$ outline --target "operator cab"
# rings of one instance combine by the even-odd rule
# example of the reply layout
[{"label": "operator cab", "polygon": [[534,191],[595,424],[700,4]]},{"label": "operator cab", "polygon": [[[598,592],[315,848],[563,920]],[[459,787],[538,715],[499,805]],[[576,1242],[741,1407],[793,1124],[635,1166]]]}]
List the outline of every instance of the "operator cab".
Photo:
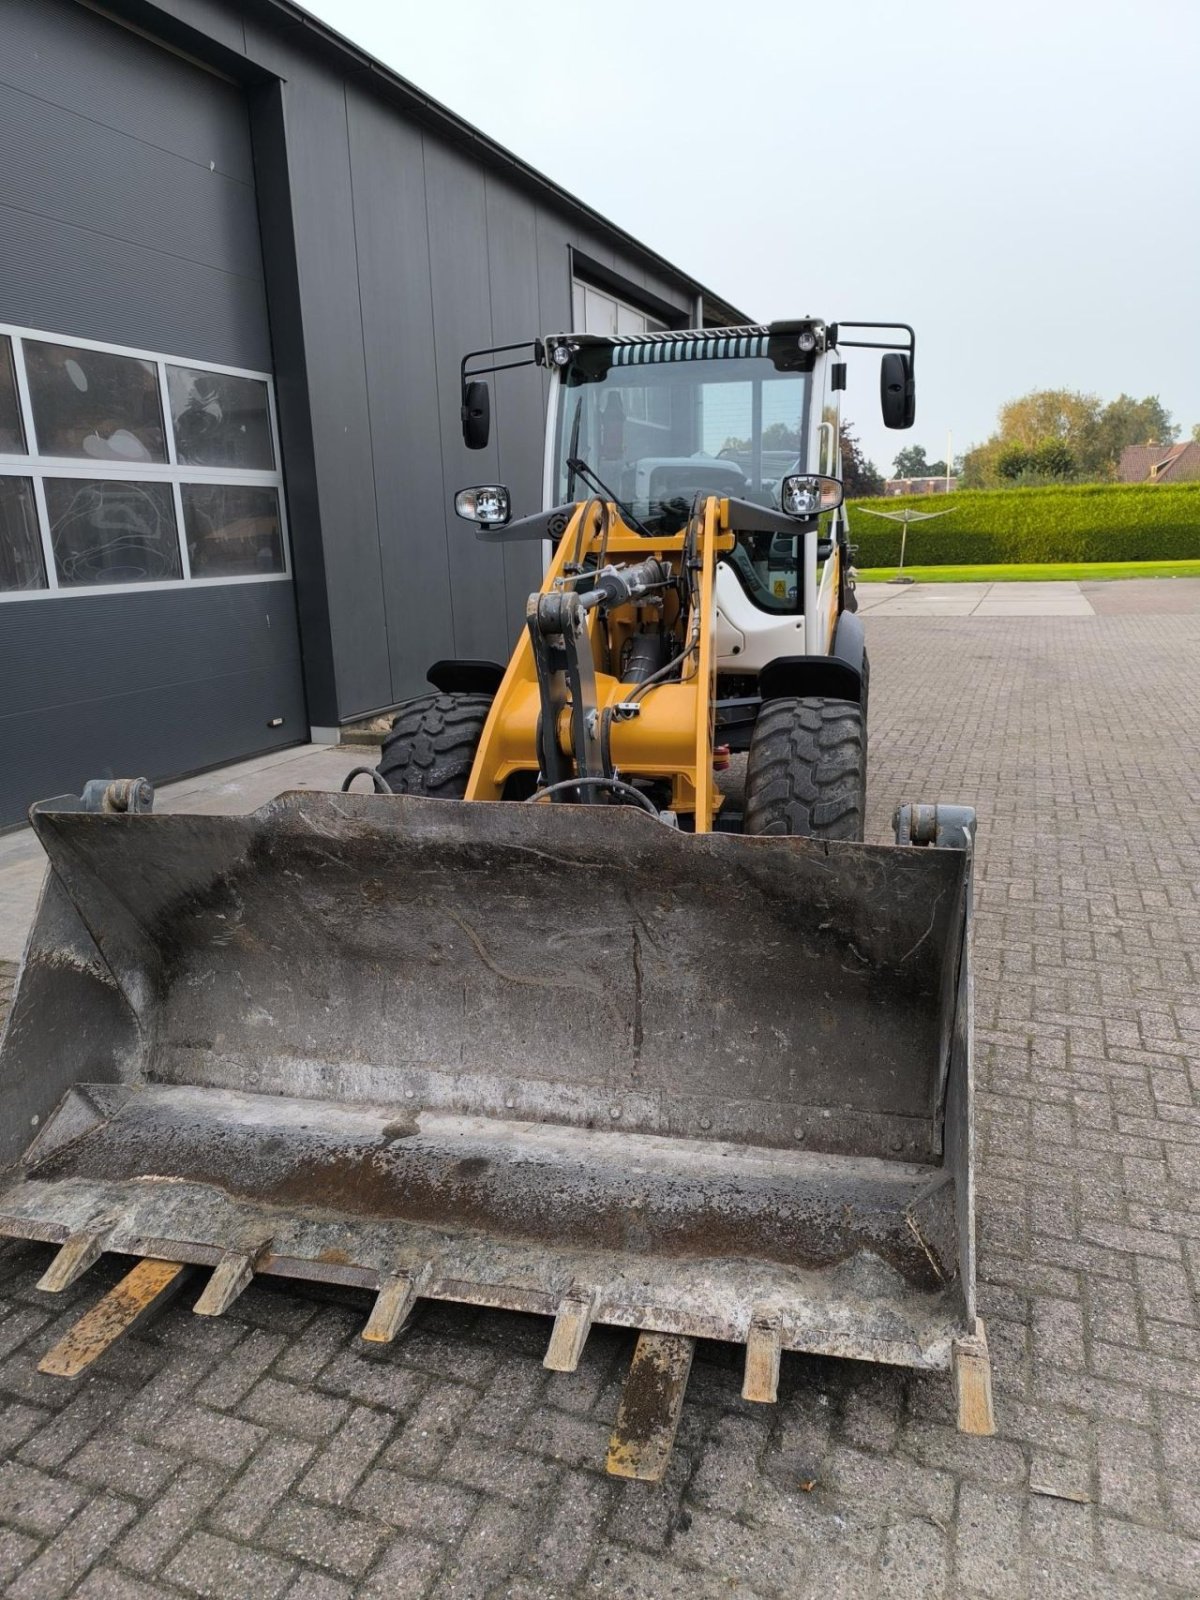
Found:
[{"label": "operator cab", "polygon": [[[828,655],[841,614],[854,606],[846,516],[840,505],[824,499],[816,512],[788,505],[785,485],[797,475],[840,478],[840,399],[846,372],[841,346],[882,349],[881,402],[887,427],[908,427],[912,422],[914,337],[907,324],[833,324],[809,318],[766,325],[621,335],[557,334],[536,342],[532,359],[552,373],[543,498],[547,516],[596,496],[615,505],[628,526],[649,537],[681,532],[704,498],[724,500],[736,545],[717,562],[714,589],[717,667],[734,694],[756,693],[756,675],[781,658]],[[472,353],[462,365],[464,440],[475,449],[487,439],[487,386],[472,378],[524,362],[494,360],[527,345]],[[847,329],[889,329],[885,342],[842,337]],[[471,366],[484,356],[496,364]],[[908,336],[899,348],[895,329]]]}]

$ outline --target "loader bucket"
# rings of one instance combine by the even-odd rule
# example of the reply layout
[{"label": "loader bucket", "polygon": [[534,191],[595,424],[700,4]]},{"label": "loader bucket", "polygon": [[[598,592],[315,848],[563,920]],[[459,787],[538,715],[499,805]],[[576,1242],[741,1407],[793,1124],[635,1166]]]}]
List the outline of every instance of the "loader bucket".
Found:
[{"label": "loader bucket", "polygon": [[101,814],[68,799],[38,806],[32,819],[51,863],[0,1054],[0,1233],[63,1246],[49,1280],[58,1287],[103,1251],[216,1268],[197,1309],[219,1312],[254,1272],[351,1284],[377,1293],[369,1337],[389,1338],[416,1295],[555,1315],[550,1361],[572,1366],[591,1320],[662,1334],[740,1341],[766,1370],[767,1399],[782,1348],[938,1368],[975,1329],[970,1114],[970,851],[685,834],[626,808],[454,803],[400,796],[288,793],[249,816]]}]

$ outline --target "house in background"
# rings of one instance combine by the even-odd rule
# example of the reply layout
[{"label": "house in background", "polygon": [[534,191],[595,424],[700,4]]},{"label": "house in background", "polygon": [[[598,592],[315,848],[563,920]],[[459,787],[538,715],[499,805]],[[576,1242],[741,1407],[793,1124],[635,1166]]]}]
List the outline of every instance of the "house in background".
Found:
[{"label": "house in background", "polygon": [[1122,452],[1117,470],[1117,480],[1124,483],[1138,483],[1179,482],[1200,480],[1200,442],[1192,441],[1167,445],[1153,442],[1142,445],[1127,446]]},{"label": "house in background", "polygon": [[506,481],[521,512],[541,505],[544,375],[502,373],[493,386],[493,443],[473,457],[460,438],[459,359],[468,351],[566,329],[625,331],[747,322],[748,317],[288,0],[19,0],[3,0],[0,99],[2,269],[0,276],[0,828],[22,822],[29,803],[114,773],[163,780],[314,738],[336,740],[339,726],[423,691],[426,667],[441,656],[507,658],[529,592],[541,579],[541,547],[480,543],[449,508],[464,483]]},{"label": "house in background", "polygon": [[954,476],[939,475],[908,478],[897,478],[886,480],[885,487],[885,495],[892,496],[945,493],[955,491],[959,480]]}]

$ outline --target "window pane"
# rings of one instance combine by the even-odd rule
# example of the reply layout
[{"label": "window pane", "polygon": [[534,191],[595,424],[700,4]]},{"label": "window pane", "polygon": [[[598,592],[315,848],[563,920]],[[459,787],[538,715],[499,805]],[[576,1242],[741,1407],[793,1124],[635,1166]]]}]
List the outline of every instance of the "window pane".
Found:
[{"label": "window pane", "polygon": [[622,303],[617,302],[617,332],[621,335],[631,335],[644,334],[647,330],[647,319],[643,314]]},{"label": "window pane", "polygon": [[26,454],[26,448],[14,375],[11,338],[0,336],[0,453]]},{"label": "window pane", "polygon": [[47,585],[31,479],[0,476],[0,591],[44,589]]},{"label": "window pane", "polygon": [[182,464],[271,471],[275,465],[271,436],[266,383],[259,380],[169,365],[167,372],[169,401],[174,428],[177,459]]},{"label": "window pane", "polygon": [[148,361],[78,348],[25,340],[24,351],[38,447],[42,455],[76,457],[131,463],[166,461],[156,364]]},{"label": "window pane", "polygon": [[245,576],[284,572],[283,543],[277,492],[274,488],[186,484],[181,487],[191,574],[196,578]]},{"label": "window pane", "polygon": [[585,331],[589,333],[609,336],[617,334],[617,304],[613,299],[588,287],[585,290]]},{"label": "window pane", "polygon": [[50,520],[51,539],[60,587],[170,580],[181,578],[181,564],[171,485],[159,482],[134,482],[115,479],[84,481],[46,477],[43,481]]}]

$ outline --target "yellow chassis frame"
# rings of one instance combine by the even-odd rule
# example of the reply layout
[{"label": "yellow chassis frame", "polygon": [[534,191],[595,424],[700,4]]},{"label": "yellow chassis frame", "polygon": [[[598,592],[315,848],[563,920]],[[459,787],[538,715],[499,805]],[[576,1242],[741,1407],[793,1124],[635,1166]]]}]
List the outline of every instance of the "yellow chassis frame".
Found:
[{"label": "yellow chassis frame", "polygon": [[[699,519],[697,554],[700,569],[695,601],[683,624],[683,636],[690,654],[679,679],[655,685],[640,698],[637,717],[612,723],[610,745],[612,764],[619,776],[670,780],[672,810],[694,814],[695,832],[709,832],[721,800],[712,778],[716,663],[713,594],[717,556],[734,547],[728,500],[708,497]],[[465,795],[467,801],[498,801],[513,773],[538,771],[537,726],[541,703],[531,638],[523,629],[493,703],[481,740]],[[543,580],[542,594],[561,588],[567,563],[595,553],[615,562],[656,556],[675,571],[684,558],[685,533],[648,538],[626,527],[616,506],[609,504],[607,537],[602,537],[603,518],[593,518],[594,500],[577,505]],[[628,699],[637,688],[605,670],[604,621],[597,610],[589,612],[588,629],[595,663],[598,710]],[[610,612],[607,625],[615,632],[632,628],[637,602]],[[569,707],[560,717],[557,735],[564,754],[572,751]],[[591,526],[580,536],[584,517]]]}]

